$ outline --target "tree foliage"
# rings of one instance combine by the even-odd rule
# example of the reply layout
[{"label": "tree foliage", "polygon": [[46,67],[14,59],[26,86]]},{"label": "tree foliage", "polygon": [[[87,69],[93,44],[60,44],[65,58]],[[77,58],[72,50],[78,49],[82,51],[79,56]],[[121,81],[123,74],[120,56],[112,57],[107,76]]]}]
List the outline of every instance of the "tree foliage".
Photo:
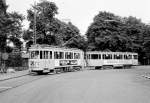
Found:
[{"label": "tree foliage", "polygon": [[[3,8],[0,8],[1,13],[0,14],[0,51],[5,52],[3,51],[8,50],[5,48],[9,48],[7,46],[7,39],[10,39],[10,36],[12,39],[12,37],[16,39],[21,40],[18,38],[21,38],[22,28],[22,22],[24,18],[24,16],[16,12],[14,12],[10,13],[6,11],[8,6],[7,5],[3,4],[4,5]],[[21,47],[22,42],[21,44],[20,40],[18,43],[18,40],[16,43],[16,40],[11,41],[15,44],[16,44],[18,45],[14,45],[17,46]],[[3,14],[2,12],[3,10]],[[18,44],[19,42],[20,44]]]},{"label": "tree foliage", "polygon": [[99,12],[99,14],[94,17],[93,22],[88,28],[86,35],[88,39],[88,49],[91,50],[105,50],[116,51],[131,52],[135,52],[139,53],[139,57],[141,58],[141,62],[146,52],[149,48],[148,43],[149,45],[150,35],[150,27],[142,22],[141,20],[131,16],[129,17],[123,17],[125,18],[116,15],[112,13],[106,12]]},{"label": "tree foliage", "polygon": [[27,46],[30,46],[33,42],[33,33],[34,19],[34,9],[36,9],[36,35],[37,43],[40,44],[46,44],[53,45],[66,46],[71,47],[72,44],[67,44],[70,43],[70,39],[71,39],[77,36],[79,37],[80,36],[80,32],[79,29],[70,22],[67,23],[63,22],[55,17],[56,14],[58,14],[58,9],[55,3],[47,1],[41,1],[41,2],[34,6],[30,9],[28,11],[28,19],[30,23],[29,29],[25,31],[24,32],[24,36],[23,34],[24,39],[28,41]]}]

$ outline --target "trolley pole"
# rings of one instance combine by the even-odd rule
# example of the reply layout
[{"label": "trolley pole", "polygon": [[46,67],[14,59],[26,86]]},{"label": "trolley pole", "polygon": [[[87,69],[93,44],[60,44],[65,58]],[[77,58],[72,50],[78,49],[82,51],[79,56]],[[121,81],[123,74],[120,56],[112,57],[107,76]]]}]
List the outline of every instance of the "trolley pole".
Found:
[{"label": "trolley pole", "polygon": [[36,0],[34,3],[34,25],[33,30],[34,28],[33,35],[33,44],[36,45],[36,7],[35,9],[36,5]]}]

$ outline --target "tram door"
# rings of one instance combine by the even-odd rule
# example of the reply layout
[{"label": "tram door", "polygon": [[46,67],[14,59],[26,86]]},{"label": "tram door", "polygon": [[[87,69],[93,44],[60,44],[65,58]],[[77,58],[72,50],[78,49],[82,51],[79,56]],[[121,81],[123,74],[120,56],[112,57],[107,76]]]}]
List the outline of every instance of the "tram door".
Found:
[{"label": "tram door", "polygon": [[49,62],[48,55],[48,51],[40,51],[40,59],[42,59],[41,64],[42,68],[46,71],[48,71],[49,65],[48,66]]}]

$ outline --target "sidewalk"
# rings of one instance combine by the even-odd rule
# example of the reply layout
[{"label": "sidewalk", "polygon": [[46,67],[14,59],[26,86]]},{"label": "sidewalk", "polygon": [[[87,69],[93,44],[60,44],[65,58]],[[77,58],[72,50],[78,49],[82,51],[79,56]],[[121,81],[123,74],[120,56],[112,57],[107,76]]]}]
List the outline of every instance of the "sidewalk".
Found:
[{"label": "sidewalk", "polygon": [[0,81],[2,81],[15,78],[27,75],[29,74],[29,70],[25,70],[21,71],[17,71],[14,73],[0,73]]}]

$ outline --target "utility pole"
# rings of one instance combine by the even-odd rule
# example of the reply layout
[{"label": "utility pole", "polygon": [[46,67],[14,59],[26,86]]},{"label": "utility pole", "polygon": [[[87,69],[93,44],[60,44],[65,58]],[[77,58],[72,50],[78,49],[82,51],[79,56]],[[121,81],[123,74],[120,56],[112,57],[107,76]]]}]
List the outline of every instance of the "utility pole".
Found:
[{"label": "utility pole", "polygon": [[33,30],[34,28],[33,37],[33,44],[36,45],[36,0],[34,3],[34,25]]}]

